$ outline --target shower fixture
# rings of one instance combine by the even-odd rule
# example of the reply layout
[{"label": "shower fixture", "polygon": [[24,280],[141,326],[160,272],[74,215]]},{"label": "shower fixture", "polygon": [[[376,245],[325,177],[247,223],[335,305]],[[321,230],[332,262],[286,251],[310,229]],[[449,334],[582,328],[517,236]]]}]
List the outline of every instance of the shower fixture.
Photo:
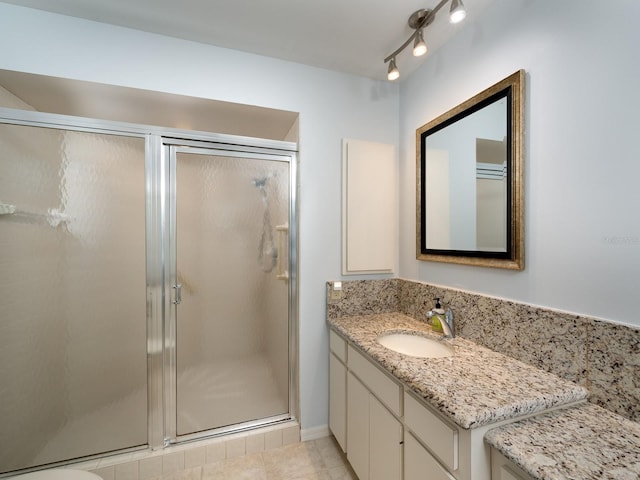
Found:
[{"label": "shower fixture", "polygon": [[51,227],[55,228],[61,225],[67,225],[70,221],[70,217],[62,211],[56,208],[49,208],[46,213],[40,213],[17,209],[16,205],[0,202],[0,216],[7,216],[4,218],[13,218],[30,223],[42,223]]},{"label": "shower fixture", "polygon": [[422,9],[418,10],[411,15],[408,20],[408,26],[415,30],[410,37],[397,49],[391,54],[384,59],[384,64],[389,63],[388,72],[388,80],[396,80],[400,75],[399,71],[396,64],[396,58],[413,40],[413,56],[423,56],[427,51],[427,46],[424,40],[423,34],[423,30],[431,24],[435,19],[437,12],[444,7],[447,2],[451,1],[449,17],[450,23],[457,23],[463,20],[466,16],[466,12],[462,0],[441,0],[433,9]]},{"label": "shower fixture", "polygon": [[263,178],[258,178],[253,180],[254,187],[255,186],[259,188],[262,189],[265,187],[267,181],[267,177],[261,177]]},{"label": "shower fixture", "polygon": [[262,270],[266,273],[271,272],[276,265],[278,257],[278,250],[274,242],[273,229],[271,222],[270,214],[269,201],[266,189],[267,182],[269,178],[268,177],[255,178],[252,183],[261,191],[264,209],[262,231],[259,246],[259,252],[258,259]]}]

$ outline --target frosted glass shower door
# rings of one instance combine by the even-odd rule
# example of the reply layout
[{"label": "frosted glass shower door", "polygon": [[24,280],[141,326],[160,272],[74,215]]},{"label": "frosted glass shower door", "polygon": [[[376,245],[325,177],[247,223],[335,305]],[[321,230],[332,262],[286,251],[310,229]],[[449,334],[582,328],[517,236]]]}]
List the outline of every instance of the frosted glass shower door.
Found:
[{"label": "frosted glass shower door", "polygon": [[1,124],[0,133],[0,305],[0,473],[124,449],[147,445],[147,374],[145,232],[145,141],[141,138],[18,125]]},{"label": "frosted glass shower door", "polygon": [[175,367],[176,437],[216,429],[227,429],[289,414],[289,293],[287,281],[279,275],[289,252],[285,228],[289,219],[289,163],[275,156],[199,149],[181,149],[173,147],[172,154],[175,164],[175,237],[175,265],[172,274],[174,315],[176,342]]}]

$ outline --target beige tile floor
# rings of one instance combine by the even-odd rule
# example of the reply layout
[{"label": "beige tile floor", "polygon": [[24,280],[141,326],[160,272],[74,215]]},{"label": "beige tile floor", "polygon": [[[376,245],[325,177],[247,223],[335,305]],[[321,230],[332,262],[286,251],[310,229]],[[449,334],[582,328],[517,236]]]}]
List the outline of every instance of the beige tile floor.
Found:
[{"label": "beige tile floor", "polygon": [[190,469],[156,478],[153,480],[358,480],[333,437],[326,437],[317,440],[302,442],[259,453],[221,461]]}]

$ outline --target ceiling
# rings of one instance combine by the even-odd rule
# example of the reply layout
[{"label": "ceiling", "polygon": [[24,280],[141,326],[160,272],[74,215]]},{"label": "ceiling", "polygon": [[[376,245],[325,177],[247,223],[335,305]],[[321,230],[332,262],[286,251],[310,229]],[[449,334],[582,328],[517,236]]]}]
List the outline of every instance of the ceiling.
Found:
[{"label": "ceiling", "polygon": [[[413,31],[407,24],[408,17],[416,10],[435,7],[438,0],[199,0],[2,0],[3,2],[179,38],[262,55],[347,73],[378,79],[386,79],[386,67],[383,60],[406,40]],[[457,26],[448,23],[448,4],[444,7],[432,25],[425,30],[425,40],[430,48],[426,57],[414,58],[409,50],[398,57],[397,64],[404,79],[454,34],[479,15],[493,0],[464,0],[468,15],[466,20]]]}]

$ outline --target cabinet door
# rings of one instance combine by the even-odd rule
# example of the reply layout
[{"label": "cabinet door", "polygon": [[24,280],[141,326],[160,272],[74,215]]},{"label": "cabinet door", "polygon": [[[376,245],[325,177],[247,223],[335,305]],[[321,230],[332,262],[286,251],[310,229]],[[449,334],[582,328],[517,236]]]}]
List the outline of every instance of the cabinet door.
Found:
[{"label": "cabinet door", "polygon": [[409,432],[405,432],[404,447],[404,480],[455,480],[432,456]]},{"label": "cabinet door", "polygon": [[402,424],[371,394],[369,400],[370,455],[369,472],[369,480],[402,480]]},{"label": "cabinet door", "polygon": [[330,396],[329,401],[329,423],[330,429],[343,451],[346,452],[346,385],[347,380],[346,367],[338,359],[334,354],[329,354],[329,392]]},{"label": "cabinet door", "polygon": [[343,238],[343,275],[394,272],[396,252],[397,211],[396,198],[396,164],[395,147],[391,145],[351,139],[343,139],[343,198],[342,202]]},{"label": "cabinet door", "polygon": [[369,480],[369,441],[370,437],[369,418],[369,401],[370,393],[350,371],[347,375],[347,457],[350,464],[360,480]]}]

